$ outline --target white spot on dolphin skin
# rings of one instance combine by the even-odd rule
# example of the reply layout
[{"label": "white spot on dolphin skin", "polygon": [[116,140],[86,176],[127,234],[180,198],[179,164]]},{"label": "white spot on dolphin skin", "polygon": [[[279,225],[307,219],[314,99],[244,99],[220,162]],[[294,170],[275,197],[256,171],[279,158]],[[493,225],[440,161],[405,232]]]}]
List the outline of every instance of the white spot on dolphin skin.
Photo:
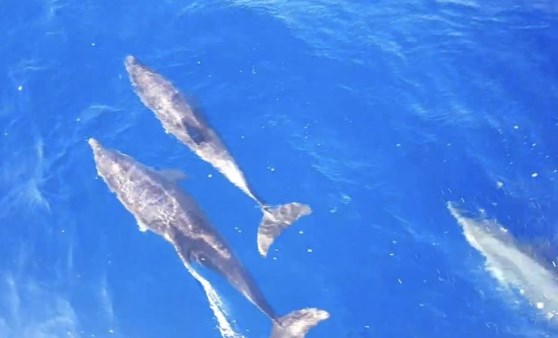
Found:
[{"label": "white spot on dolphin skin", "polygon": [[17,88],[19,92],[20,90],[20,93],[23,89],[23,85],[19,85]]},{"label": "white spot on dolphin skin", "polygon": [[539,174],[537,172],[533,172],[531,175],[532,178],[534,178],[538,177]]}]

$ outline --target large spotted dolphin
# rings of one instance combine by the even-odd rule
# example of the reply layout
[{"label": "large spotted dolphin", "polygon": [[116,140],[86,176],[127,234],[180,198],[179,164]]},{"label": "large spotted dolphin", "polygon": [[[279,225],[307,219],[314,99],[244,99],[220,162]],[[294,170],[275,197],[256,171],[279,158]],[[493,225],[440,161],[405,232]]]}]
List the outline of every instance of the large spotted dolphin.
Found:
[{"label": "large spotted dolphin", "polygon": [[216,231],[195,201],[178,186],[174,176],[169,178],[163,173],[147,167],[130,156],[117,151],[105,148],[96,139],[90,139],[89,143],[93,151],[97,172],[128,211],[133,214],[141,230],[150,230],[172,244],[183,263],[191,273],[193,264],[200,264],[221,274],[246,298],[264,313],[273,323],[271,338],[304,338],[308,330],[329,317],[328,312],[314,308],[307,308],[292,312],[282,317],[278,317],[263,295],[258,286],[225,241]]},{"label": "large spotted dolphin", "polygon": [[124,63],[131,82],[137,94],[146,107],[153,111],[162,124],[166,132],[173,135],[202,159],[210,164],[220,172],[231,182],[257,203],[263,213],[263,217],[258,229],[257,241],[259,253],[265,257],[274,240],[288,227],[299,218],[311,213],[311,208],[307,205],[295,202],[273,207],[266,204],[257,196],[249,185],[243,173],[226,147],[217,134],[195,109],[193,109],[186,99],[172,83],[161,75],[144,65],[132,56],[127,56]]}]

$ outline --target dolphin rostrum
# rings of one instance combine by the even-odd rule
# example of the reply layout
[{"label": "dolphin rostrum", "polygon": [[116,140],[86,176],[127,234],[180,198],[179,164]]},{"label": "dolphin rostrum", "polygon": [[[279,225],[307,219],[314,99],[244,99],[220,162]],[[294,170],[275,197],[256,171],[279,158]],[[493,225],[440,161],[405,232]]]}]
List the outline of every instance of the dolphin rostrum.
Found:
[{"label": "dolphin rostrum", "polygon": [[328,312],[314,308],[307,308],[292,312],[282,317],[277,316],[248,272],[237,258],[223,238],[218,234],[194,200],[179,187],[175,176],[169,177],[140,163],[130,156],[117,151],[105,148],[96,139],[89,139],[98,173],[128,211],[133,214],[141,230],[149,230],[162,237],[173,245],[178,255],[190,272],[193,263],[207,267],[223,275],[233,287],[265,314],[273,322],[272,338],[304,338],[308,330],[329,317]]},{"label": "dolphin rostrum", "polygon": [[256,202],[262,211],[263,217],[258,229],[257,241],[260,254],[265,257],[270,247],[274,241],[284,230],[301,217],[311,213],[311,208],[307,205],[295,202],[272,207],[263,202],[252,190],[239,167],[217,134],[201,116],[190,105],[185,98],[171,82],[156,72],[141,63],[134,56],[126,56],[125,61],[125,66],[132,84],[144,105],[153,111],[162,124],[166,132],[173,135],[202,159],[210,164],[220,172],[231,182]]}]

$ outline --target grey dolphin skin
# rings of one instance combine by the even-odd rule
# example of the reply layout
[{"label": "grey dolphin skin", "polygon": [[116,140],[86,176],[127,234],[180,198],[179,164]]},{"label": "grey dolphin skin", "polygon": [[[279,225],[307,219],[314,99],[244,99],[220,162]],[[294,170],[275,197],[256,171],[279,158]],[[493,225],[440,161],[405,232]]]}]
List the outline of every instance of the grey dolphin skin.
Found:
[{"label": "grey dolphin skin", "polygon": [[299,218],[311,213],[311,208],[307,205],[295,202],[272,207],[263,202],[252,190],[239,167],[217,134],[189,104],[185,98],[173,85],[170,81],[141,63],[134,56],[126,56],[125,61],[125,66],[131,82],[143,104],[153,111],[162,124],[166,132],[173,135],[202,159],[210,164],[220,172],[231,182],[256,202],[262,211],[263,217],[258,229],[257,241],[259,253],[265,257],[275,239],[287,228]]},{"label": "grey dolphin skin", "polygon": [[185,266],[190,267],[196,262],[221,274],[246,298],[264,313],[273,322],[272,338],[304,338],[308,330],[329,317],[328,312],[314,308],[308,308],[292,312],[282,318],[277,316],[248,272],[234,254],[223,238],[218,234],[194,200],[181,189],[174,178],[168,178],[163,174],[140,163],[130,156],[117,151],[105,148],[96,139],[89,139],[89,143],[92,149],[98,173],[128,211],[133,214],[141,230],[150,230],[172,244]]}]

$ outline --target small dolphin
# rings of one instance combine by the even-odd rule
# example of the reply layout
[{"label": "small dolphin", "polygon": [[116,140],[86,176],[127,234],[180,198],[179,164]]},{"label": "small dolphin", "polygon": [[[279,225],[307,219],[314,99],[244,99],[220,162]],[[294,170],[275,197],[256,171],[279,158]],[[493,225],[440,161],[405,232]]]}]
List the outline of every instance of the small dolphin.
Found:
[{"label": "small dolphin", "polygon": [[304,338],[308,330],[329,317],[328,312],[314,308],[308,308],[292,312],[282,317],[277,316],[248,272],[234,254],[226,242],[216,231],[194,200],[177,185],[176,176],[168,177],[140,163],[131,157],[115,150],[105,149],[96,139],[89,139],[89,143],[92,149],[98,173],[128,211],[132,213],[142,231],[149,230],[164,238],[173,245],[180,258],[189,271],[193,263],[198,263],[221,274],[246,298],[264,313],[273,322],[272,338]]},{"label": "small dolphin", "polygon": [[202,159],[210,164],[220,172],[231,182],[257,203],[264,214],[258,230],[257,240],[259,253],[265,257],[274,241],[284,230],[301,217],[311,213],[311,208],[307,205],[295,202],[277,206],[271,207],[258,198],[251,188],[239,167],[217,134],[209,125],[189,104],[186,100],[170,81],[141,63],[134,56],[126,56],[125,61],[125,66],[132,84],[144,105],[154,112],[156,116],[161,122],[166,132],[173,135]]}]

